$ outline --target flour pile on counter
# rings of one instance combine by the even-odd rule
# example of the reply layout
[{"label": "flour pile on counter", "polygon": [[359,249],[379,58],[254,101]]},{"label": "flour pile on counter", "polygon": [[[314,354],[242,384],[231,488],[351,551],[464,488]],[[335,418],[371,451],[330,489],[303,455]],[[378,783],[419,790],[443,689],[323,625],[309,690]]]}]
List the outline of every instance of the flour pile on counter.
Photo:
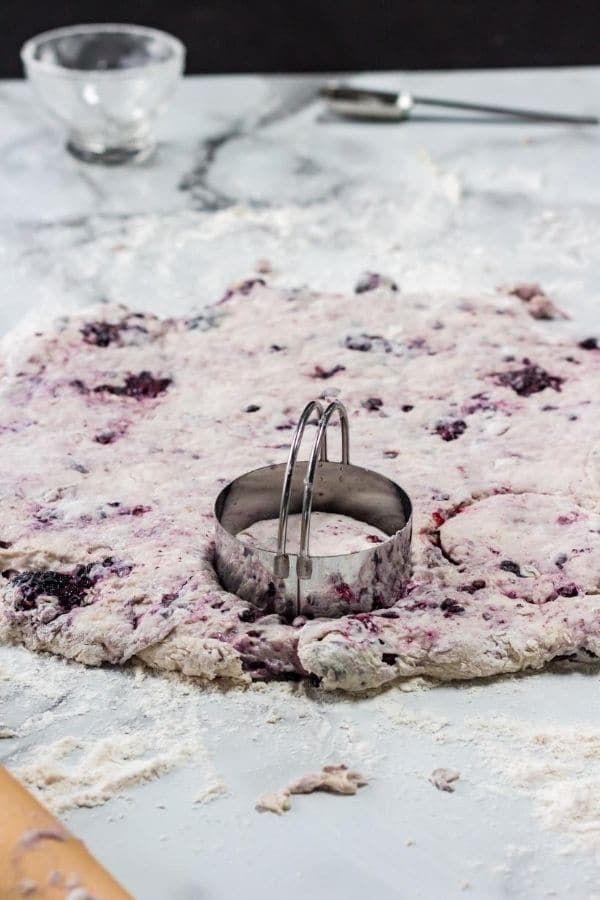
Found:
[{"label": "flour pile on counter", "polygon": [[[539,667],[557,656],[593,659],[600,653],[600,415],[600,354],[595,336],[576,344],[559,335],[560,322],[531,319],[521,299],[501,295],[472,300],[448,296],[403,296],[382,279],[352,298],[300,290],[276,293],[258,279],[238,285],[201,316],[165,320],[110,305],[60,319],[50,328],[6,344],[1,371],[0,544],[1,631],[5,639],[95,665],[139,659],[151,666],[202,677],[242,680],[310,675],[326,689],[365,690],[410,674],[459,679]],[[391,608],[337,619],[285,622],[272,614],[264,615],[221,588],[212,566],[212,504],[223,484],[252,468],[285,460],[297,411],[313,396],[339,397],[352,412],[353,461],[388,474],[408,491],[416,508],[413,580]]]},{"label": "flour pile on counter", "polygon": [[41,796],[45,805],[53,811],[59,813],[79,807],[92,807],[101,805],[131,787],[158,778],[172,770],[201,757],[204,748],[196,739],[164,741],[158,749],[154,742],[156,736],[139,732],[131,735],[115,735],[94,741],[70,737],[62,738],[47,746],[31,761],[16,769],[15,773],[22,782]]},{"label": "flour pile on counter", "polygon": [[[118,679],[122,673],[105,671],[102,682],[91,680],[81,681],[65,662],[32,656],[30,661],[22,658],[14,662],[6,674],[0,671],[0,680],[6,683],[3,700],[17,702],[18,707],[40,704],[45,712],[20,717],[19,726],[11,730],[13,739],[4,741],[2,748],[9,759],[11,771],[46,807],[59,814],[82,807],[96,807],[129,793],[133,788],[184,768],[189,769],[198,788],[194,802],[202,803],[227,791],[201,735],[202,721],[190,686],[174,676],[155,678],[142,666],[127,671],[126,693],[129,703],[128,718],[123,719],[123,685]],[[26,704],[17,701],[25,694],[28,699]]]},{"label": "flour pile on counter", "polygon": [[600,860],[600,815],[596,800],[600,786],[600,730],[596,727],[580,724],[576,727],[570,727],[556,722],[537,725],[500,716],[476,717],[466,722],[478,750],[486,759],[490,770],[496,777],[509,783],[515,791],[530,798],[537,819],[544,828],[559,833],[567,849],[591,852]]}]

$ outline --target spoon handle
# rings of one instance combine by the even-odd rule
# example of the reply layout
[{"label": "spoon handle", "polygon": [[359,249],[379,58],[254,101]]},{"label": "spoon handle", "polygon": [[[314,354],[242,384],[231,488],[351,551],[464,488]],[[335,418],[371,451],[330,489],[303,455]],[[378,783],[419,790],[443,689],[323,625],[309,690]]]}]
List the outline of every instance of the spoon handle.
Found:
[{"label": "spoon handle", "polygon": [[600,121],[597,117],[538,111],[486,104],[480,104],[411,95],[406,92],[396,92],[367,89],[333,83],[321,88],[320,94],[328,102],[331,109],[341,115],[358,118],[400,120],[408,117],[414,106],[419,104],[465,111],[480,112],[524,121],[589,125],[597,125]]},{"label": "spoon handle", "polygon": [[481,112],[534,121],[594,125],[599,124],[599,118],[592,116],[584,116],[537,111],[484,104],[478,104],[467,102],[437,99],[412,95],[413,103],[418,104],[463,110]]}]

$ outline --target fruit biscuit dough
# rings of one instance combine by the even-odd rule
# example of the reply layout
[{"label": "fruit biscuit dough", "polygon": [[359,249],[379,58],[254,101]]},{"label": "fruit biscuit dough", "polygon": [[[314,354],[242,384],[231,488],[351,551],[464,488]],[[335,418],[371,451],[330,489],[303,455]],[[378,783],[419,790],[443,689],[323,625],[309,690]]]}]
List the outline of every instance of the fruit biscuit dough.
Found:
[{"label": "fruit biscuit dough", "polygon": [[[94,665],[140,659],[150,666],[206,678],[252,679],[309,676],[325,688],[361,691],[416,673],[443,679],[464,679],[540,667],[559,655],[594,660],[600,653],[600,351],[594,336],[578,342],[566,338],[560,321],[534,321],[518,297],[406,296],[375,278],[355,296],[275,291],[256,280],[239,285],[201,317],[163,320],[110,305],[60,319],[43,332],[4,340],[0,406],[0,633],[4,639]],[[415,507],[414,574],[406,592],[388,609],[331,619],[283,621],[273,614],[264,615],[221,587],[212,568],[213,501],[223,485],[249,469],[285,460],[298,413],[308,400],[340,398],[350,411],[352,461],[388,474],[408,491]],[[334,428],[329,442],[333,458],[340,431]]]}]

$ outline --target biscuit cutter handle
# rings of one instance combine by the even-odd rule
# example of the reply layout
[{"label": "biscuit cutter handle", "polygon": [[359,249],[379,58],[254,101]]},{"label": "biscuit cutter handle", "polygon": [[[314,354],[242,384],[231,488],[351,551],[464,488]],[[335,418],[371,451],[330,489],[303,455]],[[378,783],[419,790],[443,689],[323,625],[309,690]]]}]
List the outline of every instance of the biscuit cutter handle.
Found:
[{"label": "biscuit cutter handle", "polygon": [[[317,401],[310,401],[304,408],[297,423],[287,463],[281,497],[279,514],[277,552],[274,562],[274,574],[278,577],[284,579],[288,577],[290,570],[289,557],[286,552],[287,530],[292,482],[293,475],[302,438],[308,421],[312,413],[316,411],[319,422],[323,414],[323,406]],[[326,459],[327,450],[325,443],[322,447],[322,459]]]},{"label": "biscuit cutter handle", "polygon": [[308,420],[313,413],[317,413],[317,433],[314,440],[304,482],[300,547],[297,565],[297,574],[299,579],[311,578],[312,565],[309,555],[310,520],[315,476],[318,461],[327,462],[327,427],[332,416],[336,411],[339,415],[342,429],[342,464],[349,464],[349,432],[347,411],[340,401],[331,402],[324,411],[320,401],[310,401],[304,408],[298,420],[287,463],[281,496],[279,515],[277,549],[273,569],[276,576],[283,579],[289,577],[290,567],[289,556],[287,552],[287,527],[289,514],[292,480],[300,446]]},{"label": "biscuit cutter handle", "polygon": [[336,400],[328,405],[321,417],[313,444],[305,478],[302,509],[300,544],[297,565],[297,574],[299,579],[309,579],[312,575],[312,561],[309,554],[310,530],[310,525],[315,478],[318,459],[326,445],[326,436],[329,422],[333,415],[337,413],[340,419],[342,438],[342,446],[341,461],[342,465],[349,465],[349,428],[347,412],[342,403]]}]

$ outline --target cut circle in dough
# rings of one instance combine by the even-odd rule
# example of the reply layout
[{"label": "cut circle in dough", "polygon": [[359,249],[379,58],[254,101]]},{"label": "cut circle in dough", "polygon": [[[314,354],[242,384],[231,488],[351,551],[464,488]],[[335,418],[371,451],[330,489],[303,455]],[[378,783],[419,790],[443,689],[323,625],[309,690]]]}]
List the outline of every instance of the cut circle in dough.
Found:
[{"label": "cut circle in dough", "polygon": [[446,558],[463,571],[477,570],[489,581],[523,596],[529,596],[538,581],[555,586],[554,596],[571,596],[600,593],[600,568],[598,564],[600,545],[600,514],[588,511],[566,496],[531,493],[502,493],[478,500],[461,508],[440,527],[440,544]]},{"label": "cut circle in dough", "polygon": [[[389,535],[365,522],[359,521],[346,515],[313,511],[311,515],[310,536],[310,552],[312,556],[334,556],[359,552],[389,539]],[[277,535],[278,519],[266,519],[258,521],[237,535],[238,539],[250,546],[259,547],[273,552],[277,551]],[[287,550],[296,553],[300,543],[301,514],[290,514],[288,518],[287,539]]]}]

